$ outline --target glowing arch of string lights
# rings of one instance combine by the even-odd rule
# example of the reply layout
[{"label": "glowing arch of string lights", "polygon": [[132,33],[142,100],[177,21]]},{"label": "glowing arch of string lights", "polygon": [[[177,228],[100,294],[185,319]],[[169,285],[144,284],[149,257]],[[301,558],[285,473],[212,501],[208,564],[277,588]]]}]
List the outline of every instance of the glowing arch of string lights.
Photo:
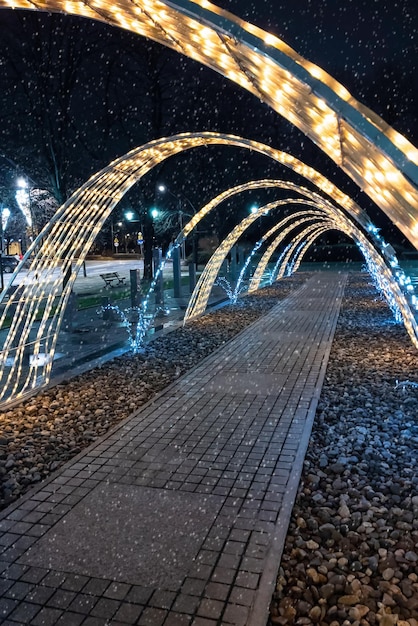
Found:
[{"label": "glowing arch of string lights", "polygon": [[298,255],[298,251],[301,245],[309,247],[314,240],[322,234],[330,229],[335,228],[329,220],[323,220],[322,222],[309,225],[304,228],[294,239],[283,257],[281,265],[279,268],[277,276],[278,281],[286,275],[290,275],[293,271],[292,263],[293,264],[292,257],[297,257],[293,260],[296,260]]},{"label": "glowing arch of string lights", "polygon": [[[317,206],[326,207],[326,210],[331,210],[333,215],[344,214],[342,209],[367,232],[369,238],[384,257],[392,269],[387,269],[392,275],[391,281],[397,281],[398,285],[396,291],[402,293],[402,303],[403,317],[411,319],[412,328],[415,324],[414,315],[411,310],[415,311],[418,307],[418,301],[409,277],[405,276],[403,270],[399,267],[395,252],[391,246],[386,243],[378,233],[379,229],[374,226],[367,214],[350,198],[337,189],[328,181],[331,186],[327,188],[328,193],[339,206],[339,208],[328,202],[319,194],[299,185],[286,181],[264,179],[257,181],[251,181],[226,190],[211,200],[208,204],[198,211],[192,219],[188,222],[175,240],[175,245],[178,247],[203,218],[222,202],[243,191],[267,187],[274,187],[293,191],[315,202]],[[188,310],[192,310],[194,306],[193,299],[198,299],[197,287],[190,300]],[[319,175],[321,188],[324,192],[326,188],[322,175]],[[202,314],[203,310],[199,304],[197,313],[193,312],[193,316]],[[312,171],[309,171],[309,178],[313,183]],[[304,171],[306,175],[311,168]],[[415,338],[415,330],[411,336]],[[210,288],[206,298],[209,298]],[[292,169],[296,171],[293,164]]]},{"label": "glowing arch of string lights", "polygon": [[[301,223],[303,223],[309,219],[314,219],[318,216],[323,218],[326,213],[322,210],[318,211],[305,211],[296,213],[288,216],[282,220],[267,232],[263,237],[263,241],[265,241],[278,231],[280,231],[263,254],[250,281],[248,292],[251,293],[255,291],[259,288],[271,257],[279,246],[286,238],[292,230]],[[300,203],[313,206],[320,209],[320,205],[314,202],[304,201],[300,201]],[[283,227],[290,221],[290,225],[285,228]],[[302,217],[302,222],[295,221]]]},{"label": "glowing arch of string lights", "polygon": [[418,249],[418,151],[407,139],[392,128],[372,111],[360,103],[339,83],[319,67],[304,59],[280,39],[205,0],[135,0],[121,0],[116,4],[103,0],[0,0],[0,7],[59,12],[82,16],[107,23],[150,38],[213,69],[250,92],[296,126],[321,148],[378,205],[413,244]]},{"label": "glowing arch of string lights", "polygon": [[[314,242],[323,232],[315,234],[313,234],[312,237],[305,241],[303,243],[299,250],[296,251],[289,273],[292,274],[296,272],[299,268],[303,258],[311,246]],[[330,230],[330,228],[326,228],[324,232]]]},{"label": "glowing arch of string lights", "polygon": [[[49,382],[57,339],[64,313],[75,279],[92,244],[104,223],[123,196],[137,181],[157,164],[169,157],[185,150],[205,145],[224,145],[253,150],[273,159],[304,177],[333,200],[368,232],[371,238],[379,239],[377,230],[363,210],[350,198],[317,171],[288,154],[257,142],[230,135],[206,132],[202,133],[186,133],[167,138],[158,139],[142,146],[117,159],[82,185],[56,213],[51,221],[37,237],[27,252],[22,263],[32,255],[33,260],[27,277],[16,292],[8,293],[9,297],[0,319],[0,324],[4,326],[7,318],[11,319],[10,327],[0,355],[0,400],[11,401]],[[185,227],[182,236],[186,235],[209,210],[206,206]],[[24,365],[28,350],[32,356],[32,365],[28,372]],[[62,277],[55,272],[60,265],[66,280],[63,288]],[[11,287],[20,269],[21,264],[12,276]],[[0,297],[0,302],[4,297],[4,292]]]},{"label": "glowing arch of string lights", "polygon": [[[385,253],[384,246],[382,253],[375,249],[359,229],[349,220],[343,220],[343,225],[340,218],[337,229],[343,232],[355,241],[364,257],[368,269],[377,287],[385,297],[397,321],[402,321],[414,345],[418,347],[417,323],[408,303],[408,289],[403,293],[401,287],[396,279],[397,271],[394,276],[385,259]],[[260,281],[260,278],[273,254],[292,227],[292,225],[283,231],[283,236],[279,235],[268,248],[259,263],[254,276],[258,275],[257,285],[254,285],[252,290],[256,289]],[[277,279],[284,275],[289,259],[289,250],[294,250],[297,244],[293,242],[283,250],[273,271],[273,277],[278,266],[279,268]],[[307,241],[301,255],[295,259],[292,271],[296,271],[311,242]],[[335,220],[331,220],[332,228],[336,228]],[[275,226],[269,233],[275,232]],[[416,297],[412,296],[413,300],[416,304]]]},{"label": "glowing arch of string lights", "polygon": [[[221,267],[231,249],[250,226],[263,215],[288,204],[299,204],[306,205],[316,208],[316,211],[308,210],[291,215],[284,218],[264,234],[261,241],[263,242],[289,222],[293,222],[283,230],[277,239],[270,255],[272,254],[279,244],[291,231],[308,221],[322,219],[327,217],[332,218],[335,228],[342,230],[346,228],[347,219],[333,206],[304,199],[294,199],[288,198],[269,203],[244,218],[229,234],[220,244],[206,265],[191,296],[184,318],[184,323],[203,314],[206,309],[210,294]],[[259,272],[257,267],[255,275],[259,276]],[[260,264],[265,260],[262,256]],[[261,281],[258,280],[257,289]],[[254,282],[251,290],[254,291]]]},{"label": "glowing arch of string lights", "polygon": [[[206,309],[210,294],[221,267],[232,248],[247,229],[258,219],[263,215],[267,214],[271,211],[290,204],[304,204],[320,207],[313,202],[303,199],[288,198],[271,202],[245,217],[229,234],[221,243],[215,251],[201,274],[189,301],[184,318],[184,323],[191,319],[203,314]],[[284,218],[280,223],[272,228],[262,237],[261,242],[264,242],[268,237],[273,232],[289,221],[296,217],[301,219],[296,221],[288,228],[288,232],[303,223],[307,219],[322,217],[326,215],[325,211],[309,212],[305,211]]]},{"label": "glowing arch of string lights", "polygon": [[[319,201],[308,201],[304,199],[287,199],[269,203],[243,219],[222,242],[206,265],[192,294],[184,318],[184,323],[204,313],[212,289],[221,267],[228,253],[245,231],[250,226],[265,213],[282,205],[290,203],[295,204],[300,203],[314,206],[329,217],[332,228],[340,230],[352,238],[356,242],[366,261],[368,268],[398,319],[403,321],[405,327],[414,345],[418,348],[418,326],[408,300],[408,289],[405,295],[388,265],[385,259],[385,243],[381,252],[377,250],[357,226],[336,207],[322,197]],[[289,226],[283,236],[278,238],[268,249],[270,257],[284,237],[297,225],[311,218],[307,211],[302,219]],[[263,236],[264,241],[283,225],[283,221],[276,225]],[[266,267],[268,261],[266,253],[260,262]],[[290,256],[285,253],[285,261],[282,267],[286,267]],[[285,217],[284,223],[288,222],[290,217]],[[291,249],[292,253],[295,248],[292,243]],[[257,267],[255,274],[259,274]],[[412,300],[416,302],[415,295]]]}]

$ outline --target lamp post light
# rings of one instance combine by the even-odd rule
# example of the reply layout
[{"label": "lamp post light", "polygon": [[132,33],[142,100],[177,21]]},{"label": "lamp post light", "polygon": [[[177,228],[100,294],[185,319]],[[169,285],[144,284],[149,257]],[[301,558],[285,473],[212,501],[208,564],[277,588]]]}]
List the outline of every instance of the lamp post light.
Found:
[{"label": "lamp post light", "polygon": [[154,223],[160,216],[160,212],[158,208],[154,207],[152,208],[151,208],[149,213],[152,219],[152,247],[155,247],[156,241],[155,231],[154,227]]},{"label": "lamp post light", "polygon": [[[190,200],[185,194],[181,194],[181,196],[179,196],[174,193],[163,184],[159,184],[157,188],[161,193],[167,193],[171,195],[177,202],[178,206],[177,213],[178,211],[178,220],[180,233],[183,229],[184,224],[183,217],[185,216],[192,217],[197,213],[196,209]],[[182,203],[183,199],[189,205],[192,210],[192,213],[187,212],[182,210]],[[182,254],[182,259],[185,260],[186,258],[185,241],[184,239],[181,246]],[[195,257],[195,239],[193,234],[193,244],[194,256]],[[194,258],[193,260],[195,263],[196,259]]]},{"label": "lamp post light", "polygon": [[[144,241],[143,230],[143,224],[139,226],[140,230],[136,229],[135,232],[135,245],[138,245],[140,250],[140,255],[143,256]],[[133,224],[141,222],[139,214],[131,210],[129,210],[124,213],[125,218],[128,222]],[[131,232],[130,235],[131,237]]]},{"label": "lamp post light", "polygon": [[[264,215],[268,215],[268,211],[263,211],[260,215],[258,222],[259,237],[261,239],[263,227],[262,229],[263,217]],[[257,204],[253,204],[249,209],[251,214],[255,214],[259,211],[259,207]]]}]

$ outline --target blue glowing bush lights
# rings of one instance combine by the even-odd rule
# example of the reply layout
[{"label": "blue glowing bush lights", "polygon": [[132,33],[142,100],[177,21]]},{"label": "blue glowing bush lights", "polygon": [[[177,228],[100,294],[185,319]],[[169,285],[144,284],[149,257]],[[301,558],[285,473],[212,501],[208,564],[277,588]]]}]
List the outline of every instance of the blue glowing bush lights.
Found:
[{"label": "blue glowing bush lights", "polygon": [[244,277],[252,258],[256,251],[260,248],[263,243],[262,239],[255,244],[250,254],[247,258],[241,270],[234,288],[232,284],[226,277],[218,277],[214,284],[220,286],[225,292],[227,296],[231,303],[235,305],[237,302],[239,295],[244,292],[247,288],[247,286],[244,282]]},{"label": "blue glowing bush lights", "polygon": [[120,320],[123,327],[127,329],[129,340],[129,344],[131,351],[135,354],[141,351],[144,345],[146,336],[149,329],[158,313],[158,309],[154,314],[147,314],[143,304],[136,307],[130,307],[122,310],[116,305],[108,304],[100,308],[97,313],[105,316],[107,312],[113,312]]},{"label": "blue glowing bush lights", "polygon": [[305,247],[310,243],[306,241],[303,241],[298,247],[295,252],[292,260],[289,264],[286,271],[286,276],[291,276],[293,273],[295,265],[298,259],[300,254]]},{"label": "blue glowing bush lights", "polygon": [[406,387],[418,388],[418,383],[416,382],[410,381],[408,380],[404,381],[400,381],[396,380],[395,389],[397,388],[401,388],[401,389],[404,393],[406,391]]},{"label": "blue glowing bush lights", "polygon": [[130,349],[135,355],[143,349],[147,334],[156,317],[162,312],[162,308],[158,306],[154,313],[148,313],[150,297],[155,290],[158,280],[164,268],[167,259],[171,258],[173,250],[181,244],[173,244],[167,252],[166,258],[162,260],[151,283],[146,296],[139,306],[122,309],[116,305],[109,304],[101,307],[97,312],[99,315],[111,311],[119,318],[122,325],[128,331]]},{"label": "blue glowing bush lights", "polygon": [[275,280],[280,267],[285,256],[292,244],[288,244],[280,255],[271,273],[269,284],[272,285]]},{"label": "blue glowing bush lights", "polygon": [[263,245],[263,240],[256,241],[257,242],[248,256],[240,272],[234,291],[235,303],[238,297],[238,296],[243,290],[242,285],[244,278],[245,274],[250,263],[252,258],[257,250]]},{"label": "blue glowing bush lights", "polygon": [[358,241],[358,246],[363,254],[366,264],[367,270],[371,277],[373,283],[377,290],[386,300],[396,322],[400,324],[403,320],[401,312],[394,296],[389,282],[384,275],[380,273],[378,268],[365,247]]},{"label": "blue glowing bush lights", "polygon": [[231,303],[235,305],[237,302],[239,295],[245,290],[246,286],[242,284],[238,287],[238,281],[235,287],[233,287],[230,281],[225,277],[218,277],[214,284],[220,286],[225,292],[227,296]]}]

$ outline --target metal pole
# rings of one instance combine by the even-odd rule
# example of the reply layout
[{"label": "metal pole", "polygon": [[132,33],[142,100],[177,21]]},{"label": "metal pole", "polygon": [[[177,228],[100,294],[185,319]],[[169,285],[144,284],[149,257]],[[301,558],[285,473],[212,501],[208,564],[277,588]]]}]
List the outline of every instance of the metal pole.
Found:
[{"label": "metal pole", "polygon": [[140,289],[140,273],[138,269],[130,269],[130,287],[131,307],[137,307],[139,303],[138,300],[138,296]]},{"label": "metal pole", "polygon": [[[183,261],[187,260],[186,259],[186,248],[185,239],[183,239],[182,244],[182,253]],[[183,213],[184,212],[180,211],[180,233],[183,229]]]},{"label": "metal pole", "polygon": [[189,272],[189,290],[192,294],[196,285],[196,267],[193,261],[188,264]]},{"label": "metal pole", "polygon": [[5,290],[4,289],[4,278],[3,267],[2,250],[0,253],[0,281],[1,291]]},{"label": "metal pole", "polygon": [[[155,303],[157,307],[164,305],[163,278],[163,273],[160,271],[155,288]],[[162,252],[161,248],[154,248],[153,253],[153,263],[154,277],[161,264],[162,260]]]},{"label": "metal pole", "polygon": [[172,257],[173,267],[174,296],[176,298],[181,298],[181,272],[180,257],[179,248],[177,247],[173,249]]}]

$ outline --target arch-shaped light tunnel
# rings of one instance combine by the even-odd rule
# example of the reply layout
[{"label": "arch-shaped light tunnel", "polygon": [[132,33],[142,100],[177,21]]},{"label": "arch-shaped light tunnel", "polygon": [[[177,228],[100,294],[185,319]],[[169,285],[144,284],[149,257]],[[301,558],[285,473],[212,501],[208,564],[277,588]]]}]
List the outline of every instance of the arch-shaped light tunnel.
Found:
[{"label": "arch-shaped light tunnel", "polygon": [[[234,136],[215,133],[186,133],[168,138],[158,139],[138,148],[119,158],[93,176],[72,195],[38,236],[27,253],[23,262],[32,254],[33,258],[27,278],[21,285],[19,290],[10,295],[0,319],[0,324],[5,325],[6,319],[12,317],[9,330],[0,355],[0,400],[6,397],[12,399],[48,382],[50,376],[57,338],[65,310],[76,276],[95,238],[113,209],[129,189],[147,172],[170,156],[189,149],[206,145],[222,145],[254,150],[278,162],[304,177],[320,191],[334,201],[333,212],[340,211],[359,225],[377,245],[383,248],[384,244],[366,213],[350,198],[318,172],[286,153],[257,142]],[[198,212],[186,226],[181,236],[188,234],[206,214],[223,199],[234,193],[229,189]],[[326,202],[320,194],[294,184],[275,180],[276,186],[294,191],[318,202]],[[28,371],[22,366],[29,349],[33,355],[34,364]],[[61,276],[54,271],[60,265],[67,280],[63,289]],[[389,259],[396,265],[396,257],[391,253],[387,253]],[[12,277],[12,287],[22,263]],[[37,358],[41,352],[47,356],[43,361]]]},{"label": "arch-shaped light tunnel", "polygon": [[[191,296],[184,319],[184,323],[191,319],[200,315],[205,311],[211,291],[222,265],[233,246],[249,227],[264,214],[290,204],[310,204],[314,206],[318,206],[313,202],[303,199],[287,198],[272,202],[260,208],[255,212],[250,214],[243,219],[220,244],[205,267]],[[325,215],[325,212],[317,211],[316,213],[305,211],[284,218],[278,225],[269,230],[261,239],[262,243],[275,230],[290,221],[293,221],[287,232],[289,232],[306,220]]]},{"label": "arch-shaped light tunnel", "polygon": [[204,0],[177,0],[175,4],[168,0],[120,0],[117,4],[99,2],[95,0],[41,0],[0,0],[0,7],[69,13],[104,22],[150,38],[213,69],[250,92],[305,133],[359,185],[418,249],[418,150],[405,138],[383,121],[380,117],[357,101],[344,87],[319,67],[304,59],[277,37]]},{"label": "arch-shaped light tunnel", "polygon": [[[11,279],[12,286],[21,267],[29,257],[33,258],[28,276],[18,291],[10,295],[0,319],[0,324],[5,325],[6,319],[12,317],[9,330],[0,356],[0,399],[21,396],[33,388],[49,382],[57,339],[66,306],[77,274],[95,238],[113,209],[132,186],[156,165],[173,155],[189,149],[207,145],[221,145],[254,150],[274,160],[305,178],[337,204],[373,236],[375,228],[365,212],[350,198],[318,172],[292,156],[263,144],[236,136],[207,132],[203,133],[188,133],[155,140],[131,151],[94,175],[69,198],[35,240]],[[186,225],[185,232],[196,225],[200,218],[210,210],[207,206],[192,219],[190,226]],[[28,373],[23,366],[28,350],[33,354],[33,364]],[[55,270],[60,265],[67,280],[63,289],[61,276]],[[42,362],[38,357],[42,351],[46,356]]]},{"label": "arch-shaped light tunnel", "polygon": [[278,269],[277,280],[279,280],[285,276],[291,275],[296,270],[294,266],[304,249],[308,249],[315,239],[325,232],[335,227],[330,220],[323,220],[307,226],[293,239],[293,240],[289,246],[289,249],[285,251],[281,264]]},{"label": "arch-shaped light tunnel", "polygon": [[[315,206],[318,210],[319,215],[314,215],[314,219],[319,220],[323,214],[329,221],[326,229],[332,228],[340,230],[355,240],[364,256],[369,269],[398,319],[402,319],[413,343],[418,349],[418,326],[407,299],[386,261],[384,252],[385,246],[382,251],[375,248],[362,231],[346,216],[336,207],[326,200],[316,201],[308,201],[303,199],[298,202]],[[295,203],[294,199],[286,199],[267,204],[243,219],[223,241],[212,256],[201,275],[189,302],[184,319],[185,323],[189,320],[202,314],[206,308],[209,296],[223,262],[231,249],[246,230],[263,214],[288,203]],[[312,212],[307,211],[296,215],[299,219],[283,230],[269,247],[262,257],[256,270],[250,286],[250,291],[258,288],[261,278],[272,255],[278,246],[294,227],[312,219]],[[285,252],[278,278],[282,276],[299,243],[304,239],[304,230],[302,234],[297,236],[294,243]],[[281,222],[266,233],[264,240],[289,221],[289,217],[285,217]],[[317,224],[313,224],[312,228],[317,228]]]}]

